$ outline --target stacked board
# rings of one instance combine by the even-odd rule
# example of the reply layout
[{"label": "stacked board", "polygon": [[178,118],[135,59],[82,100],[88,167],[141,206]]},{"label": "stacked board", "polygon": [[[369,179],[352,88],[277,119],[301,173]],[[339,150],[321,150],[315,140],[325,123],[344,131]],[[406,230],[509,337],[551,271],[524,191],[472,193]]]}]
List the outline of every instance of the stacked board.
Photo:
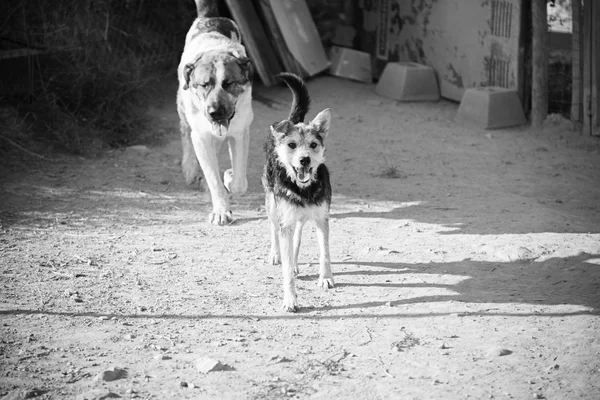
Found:
[{"label": "stacked board", "polygon": [[239,26],[244,44],[260,78],[267,87],[276,83],[276,75],[284,71],[296,73],[304,78],[315,75],[329,68],[330,64],[320,39],[319,35],[305,0],[225,0],[233,18]]}]

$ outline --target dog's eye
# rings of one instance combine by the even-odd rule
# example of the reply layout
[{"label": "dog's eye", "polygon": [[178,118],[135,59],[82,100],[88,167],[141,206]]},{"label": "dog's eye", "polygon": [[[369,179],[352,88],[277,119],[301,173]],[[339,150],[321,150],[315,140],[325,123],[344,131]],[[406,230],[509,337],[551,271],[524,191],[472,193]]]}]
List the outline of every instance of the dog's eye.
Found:
[{"label": "dog's eye", "polygon": [[225,89],[229,88],[232,84],[232,82],[228,82],[224,81],[223,83],[222,81],[222,85],[223,89]]},{"label": "dog's eye", "polygon": [[292,142],[290,142],[289,144],[288,142],[288,147],[292,149],[295,149],[297,147],[296,143]]},{"label": "dog's eye", "polygon": [[317,143],[315,142],[314,142],[310,144],[310,148],[313,149],[315,149],[317,147]]},{"label": "dog's eye", "polygon": [[208,87],[209,85],[209,83],[198,83],[198,86],[204,89]]}]

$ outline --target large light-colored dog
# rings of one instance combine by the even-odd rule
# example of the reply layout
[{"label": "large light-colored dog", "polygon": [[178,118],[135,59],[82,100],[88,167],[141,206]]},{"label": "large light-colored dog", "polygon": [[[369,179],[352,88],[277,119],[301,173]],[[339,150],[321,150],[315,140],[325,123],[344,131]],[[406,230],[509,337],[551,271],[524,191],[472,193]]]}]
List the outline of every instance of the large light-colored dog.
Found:
[{"label": "large light-colored dog", "polygon": [[[186,182],[190,184],[200,179],[200,167],[210,191],[212,203],[212,211],[208,218],[212,224],[223,225],[233,222],[229,199],[230,194],[243,194],[247,189],[247,180],[246,176],[249,140],[249,127],[253,119],[252,100],[252,65],[241,42],[240,32],[234,21],[219,17],[215,1],[196,0],[198,16],[187,33],[185,46],[178,69],[179,86],[177,96],[177,105],[181,123],[182,145],[183,152],[182,169]],[[221,181],[218,162],[219,151],[224,142],[228,142],[232,168],[226,170]]]}]

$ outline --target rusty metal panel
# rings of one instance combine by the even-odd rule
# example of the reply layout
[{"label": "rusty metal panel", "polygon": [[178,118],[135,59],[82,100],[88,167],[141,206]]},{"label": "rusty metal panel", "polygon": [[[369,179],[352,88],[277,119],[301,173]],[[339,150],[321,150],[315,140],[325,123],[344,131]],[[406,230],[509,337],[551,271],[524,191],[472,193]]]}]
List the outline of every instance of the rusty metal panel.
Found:
[{"label": "rusty metal panel", "polygon": [[[519,50],[521,30],[521,0],[380,0],[380,13],[388,16],[385,26],[386,38],[389,60],[412,61],[432,66],[437,73],[442,96],[459,101],[466,88],[481,86],[496,86],[518,89],[520,82],[519,70],[520,54]],[[380,59],[385,52],[378,48],[377,54]]]}]

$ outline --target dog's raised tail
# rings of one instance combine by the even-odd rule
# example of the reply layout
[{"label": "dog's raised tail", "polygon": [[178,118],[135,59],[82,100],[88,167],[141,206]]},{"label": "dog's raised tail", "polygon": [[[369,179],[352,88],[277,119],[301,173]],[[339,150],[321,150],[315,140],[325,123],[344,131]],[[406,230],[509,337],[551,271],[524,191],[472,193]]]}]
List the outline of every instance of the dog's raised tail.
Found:
[{"label": "dog's raised tail", "polygon": [[197,11],[198,17],[210,18],[213,17],[218,17],[218,11],[217,0],[195,0]]},{"label": "dog's raised tail", "polygon": [[293,96],[292,105],[288,119],[294,124],[304,121],[305,115],[308,113],[310,105],[310,99],[307,88],[302,78],[294,74],[285,72],[277,76],[285,82],[292,92]]}]

